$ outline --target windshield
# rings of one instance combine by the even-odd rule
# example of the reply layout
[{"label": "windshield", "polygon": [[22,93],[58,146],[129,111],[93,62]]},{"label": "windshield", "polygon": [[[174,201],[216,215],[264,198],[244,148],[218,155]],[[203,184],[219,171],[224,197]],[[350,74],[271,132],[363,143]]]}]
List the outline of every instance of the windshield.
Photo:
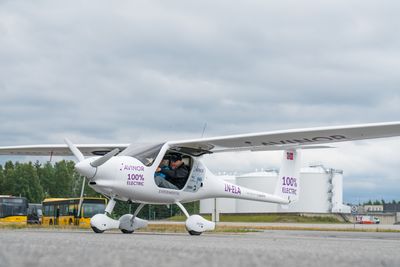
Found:
[{"label": "windshield", "polygon": [[137,159],[141,162],[146,166],[151,166],[159,153],[161,149],[164,144],[162,143],[163,144],[159,144],[153,145],[155,144],[148,145],[150,144],[144,145],[138,145],[136,144],[132,145],[125,150],[119,155],[122,155],[131,156]]},{"label": "windshield", "polygon": [[102,213],[104,213],[105,209],[105,204],[103,203],[83,203],[82,210],[83,208],[83,217],[88,218],[92,217],[97,214]]},{"label": "windshield", "polygon": [[0,217],[16,216],[27,215],[27,204],[25,199],[14,199],[10,198],[12,199],[3,199],[2,204],[0,201]]}]

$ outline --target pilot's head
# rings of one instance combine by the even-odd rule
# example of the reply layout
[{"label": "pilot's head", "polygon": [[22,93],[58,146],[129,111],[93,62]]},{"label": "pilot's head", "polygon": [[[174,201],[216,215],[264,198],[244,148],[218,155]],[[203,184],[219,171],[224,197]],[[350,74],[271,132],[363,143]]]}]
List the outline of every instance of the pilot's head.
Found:
[{"label": "pilot's head", "polygon": [[179,154],[172,154],[170,157],[170,164],[171,168],[175,169],[176,168],[180,166],[183,162],[182,161],[182,156]]}]

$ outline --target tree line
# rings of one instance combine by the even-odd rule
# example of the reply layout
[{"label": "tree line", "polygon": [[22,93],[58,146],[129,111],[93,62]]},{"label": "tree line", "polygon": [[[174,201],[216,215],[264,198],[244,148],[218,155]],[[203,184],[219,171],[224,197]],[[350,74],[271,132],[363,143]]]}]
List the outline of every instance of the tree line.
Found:
[{"label": "tree line", "polygon": [[363,203],[363,205],[376,205],[393,204],[400,204],[400,201],[395,202],[397,201],[395,200],[390,201],[386,201],[383,199],[381,200],[373,200],[375,201],[370,200],[366,202]]},{"label": "tree line", "polygon": [[[34,163],[30,162],[26,163],[22,163],[9,161],[4,164],[4,166],[0,165],[0,195],[9,195],[26,197],[30,203],[41,203],[44,198],[57,197],[67,198],[80,196],[83,177],[76,172],[74,168],[75,162],[64,160],[53,164],[49,162],[42,164],[38,161]],[[84,196],[99,196],[99,194],[89,187],[85,186]]]}]

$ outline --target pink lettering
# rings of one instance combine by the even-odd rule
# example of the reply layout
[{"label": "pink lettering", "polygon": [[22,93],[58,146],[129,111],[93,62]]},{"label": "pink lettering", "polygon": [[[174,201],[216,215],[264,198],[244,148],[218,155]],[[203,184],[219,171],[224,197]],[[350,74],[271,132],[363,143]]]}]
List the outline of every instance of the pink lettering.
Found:
[{"label": "pink lettering", "polygon": [[239,186],[237,186],[229,184],[225,184],[225,191],[233,194],[240,195],[241,195],[241,190]]}]

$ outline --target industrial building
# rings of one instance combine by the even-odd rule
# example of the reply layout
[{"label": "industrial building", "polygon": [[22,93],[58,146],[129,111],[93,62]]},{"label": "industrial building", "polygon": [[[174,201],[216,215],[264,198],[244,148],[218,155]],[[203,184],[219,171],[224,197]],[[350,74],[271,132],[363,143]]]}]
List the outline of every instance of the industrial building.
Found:
[{"label": "industrial building", "polygon": [[[200,201],[200,213],[228,213],[277,213],[281,212],[288,213],[351,213],[351,207],[343,204],[343,172],[340,170],[325,168],[322,164],[301,169],[300,180],[300,198],[298,202],[292,204],[287,207],[283,207],[277,204],[235,199],[208,199]],[[274,193],[279,173],[277,170],[268,170],[239,175],[227,175],[221,176],[221,178],[232,183],[242,186],[272,194]]]}]

